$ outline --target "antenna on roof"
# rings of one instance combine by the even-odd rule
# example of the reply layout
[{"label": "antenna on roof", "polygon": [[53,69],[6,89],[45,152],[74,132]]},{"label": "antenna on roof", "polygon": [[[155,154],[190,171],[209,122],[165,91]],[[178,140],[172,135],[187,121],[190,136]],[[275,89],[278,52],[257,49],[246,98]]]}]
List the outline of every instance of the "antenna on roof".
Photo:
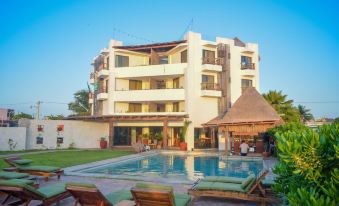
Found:
[{"label": "antenna on roof", "polygon": [[189,31],[192,31],[193,29],[193,22],[194,24],[193,17],[189,22],[189,23],[182,34],[179,38],[179,40],[183,39],[184,35]]}]

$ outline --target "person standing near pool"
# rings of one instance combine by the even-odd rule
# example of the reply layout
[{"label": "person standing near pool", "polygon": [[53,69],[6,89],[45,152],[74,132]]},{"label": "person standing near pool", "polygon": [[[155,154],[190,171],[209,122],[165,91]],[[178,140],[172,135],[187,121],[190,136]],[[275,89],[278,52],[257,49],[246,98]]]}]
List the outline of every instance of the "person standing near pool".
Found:
[{"label": "person standing near pool", "polygon": [[241,156],[247,156],[247,151],[248,153],[249,147],[248,145],[243,139],[242,142],[240,146],[239,147],[241,151],[239,152],[241,152]]}]

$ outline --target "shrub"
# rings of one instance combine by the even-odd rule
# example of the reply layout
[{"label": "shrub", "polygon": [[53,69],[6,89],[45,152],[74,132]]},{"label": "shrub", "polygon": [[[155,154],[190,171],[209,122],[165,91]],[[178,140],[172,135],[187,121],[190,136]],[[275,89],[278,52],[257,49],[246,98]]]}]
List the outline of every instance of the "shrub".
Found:
[{"label": "shrub", "polygon": [[338,188],[339,184],[339,161],[338,157],[339,151],[339,124],[325,125],[320,127],[316,130],[312,130],[305,126],[297,123],[291,123],[276,128],[270,131],[278,142],[277,146],[279,162],[273,171],[277,175],[276,179],[276,183],[273,187],[274,190],[285,198],[287,204],[292,205],[335,205],[339,200],[338,196],[339,192]]}]

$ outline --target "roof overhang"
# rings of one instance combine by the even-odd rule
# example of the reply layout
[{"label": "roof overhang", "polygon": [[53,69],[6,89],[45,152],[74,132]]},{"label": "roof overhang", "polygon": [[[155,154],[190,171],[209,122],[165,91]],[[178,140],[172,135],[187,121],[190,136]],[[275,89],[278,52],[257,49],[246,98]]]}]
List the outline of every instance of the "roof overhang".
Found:
[{"label": "roof overhang", "polygon": [[83,116],[74,116],[65,118],[65,119],[70,120],[94,121],[100,122],[117,121],[182,121],[186,118],[188,118],[187,114],[183,115],[103,115]]}]

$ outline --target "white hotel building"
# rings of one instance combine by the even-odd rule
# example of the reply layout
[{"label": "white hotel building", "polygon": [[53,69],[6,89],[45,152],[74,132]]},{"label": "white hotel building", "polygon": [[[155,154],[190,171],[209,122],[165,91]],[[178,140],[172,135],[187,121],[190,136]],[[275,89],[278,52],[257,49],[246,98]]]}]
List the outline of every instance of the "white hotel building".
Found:
[{"label": "white hotel building", "polygon": [[254,43],[245,43],[236,38],[232,39],[218,37],[213,41],[202,40],[200,33],[188,32],[184,40],[144,45],[134,45],[124,46],[122,42],[115,40],[111,40],[108,47],[101,50],[100,54],[93,60],[93,71],[90,77],[90,82],[93,88],[89,101],[91,110],[91,119],[109,122],[109,144],[114,147],[129,146],[133,143],[146,137],[153,139],[157,135],[163,137],[162,145],[167,148],[178,146],[180,133],[185,119],[191,122],[188,127],[186,135],[187,149],[210,148],[224,148],[222,140],[216,134],[212,135],[210,129],[204,129],[202,125],[213,118],[226,112],[241,94],[244,88],[252,86],[260,91],[259,78],[259,60],[258,45]]}]

